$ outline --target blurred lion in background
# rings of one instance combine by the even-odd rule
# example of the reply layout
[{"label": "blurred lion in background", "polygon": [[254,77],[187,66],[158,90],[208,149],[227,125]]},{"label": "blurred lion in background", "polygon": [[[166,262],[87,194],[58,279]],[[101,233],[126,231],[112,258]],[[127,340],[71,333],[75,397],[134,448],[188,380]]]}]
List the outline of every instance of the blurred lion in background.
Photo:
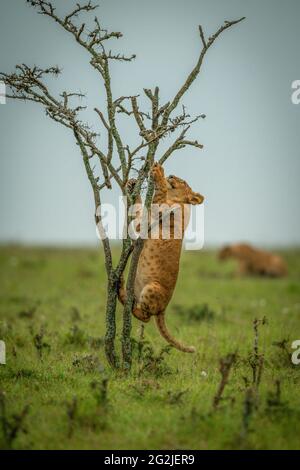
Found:
[{"label": "blurred lion in background", "polygon": [[279,255],[270,253],[266,251],[260,250],[253,247],[248,244],[235,244],[226,246],[219,251],[219,260],[225,260],[229,258],[237,259],[239,263],[238,272],[241,275],[247,275],[271,277],[282,277],[287,275],[287,266],[283,259]]}]

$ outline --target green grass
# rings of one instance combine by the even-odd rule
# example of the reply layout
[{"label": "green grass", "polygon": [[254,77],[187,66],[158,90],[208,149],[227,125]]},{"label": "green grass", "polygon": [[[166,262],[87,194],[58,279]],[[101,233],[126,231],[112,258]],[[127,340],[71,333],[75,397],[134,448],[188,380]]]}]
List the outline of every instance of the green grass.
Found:
[{"label": "green grass", "polygon": [[[11,247],[0,249],[1,302],[0,307],[0,338],[7,343],[7,365],[0,365],[0,389],[4,394],[6,421],[10,426],[28,404],[29,410],[16,437],[8,443],[0,433],[0,446],[21,449],[191,449],[299,449],[300,419],[300,367],[290,362],[291,342],[300,338],[300,251],[284,252],[290,271],[288,278],[279,280],[247,278],[234,277],[234,264],[219,264],[213,252],[187,252],[182,255],[180,277],[167,313],[167,323],[174,336],[197,348],[196,354],[184,354],[173,349],[165,351],[165,343],[152,323],[145,326],[145,340],[140,339],[140,324],[133,319],[134,366],[130,375],[126,377],[111,371],[106,363],[103,350],[105,290],[104,266],[101,252],[90,250],[27,249]],[[253,319],[266,316],[269,323],[259,326],[259,354],[264,354],[261,382],[257,391],[251,395],[253,346]],[[214,410],[212,403],[220,382],[219,359],[236,350],[238,355],[218,409]],[[280,396],[275,397],[276,381],[282,387]],[[285,350],[272,343],[287,340]],[[119,309],[118,322],[120,328],[121,313]],[[120,348],[120,336],[117,341]]]}]

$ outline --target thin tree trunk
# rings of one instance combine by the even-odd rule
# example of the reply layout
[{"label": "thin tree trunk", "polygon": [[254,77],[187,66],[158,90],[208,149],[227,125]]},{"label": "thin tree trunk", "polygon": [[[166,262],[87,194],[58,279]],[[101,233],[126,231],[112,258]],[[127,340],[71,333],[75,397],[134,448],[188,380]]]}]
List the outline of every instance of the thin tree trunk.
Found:
[{"label": "thin tree trunk", "polygon": [[124,306],[123,315],[122,345],[123,367],[125,371],[130,370],[132,361],[131,338],[131,327],[132,311],[134,303],[134,286],[137,269],[138,262],[143,246],[143,241],[140,237],[135,241],[135,246],[132,254],[129,272],[126,287],[126,302]]},{"label": "thin tree trunk", "polygon": [[[114,368],[119,368],[119,359],[115,351],[116,323],[116,313],[118,294],[121,278],[125,269],[132,250],[131,249],[131,240],[127,238],[124,242],[117,268],[114,271],[112,267],[108,275],[107,293],[106,316],[106,325],[105,348],[106,357],[110,365]],[[129,325],[129,338],[130,336],[130,329],[131,325]]]},{"label": "thin tree trunk", "polygon": [[113,273],[108,280],[107,291],[106,314],[106,324],[105,347],[105,353],[108,361],[112,368],[118,368],[119,362],[115,350],[116,323],[115,314],[116,314],[117,298],[117,279]]},{"label": "thin tree trunk", "polygon": [[[131,327],[132,311],[134,303],[134,286],[139,258],[144,245],[144,241],[142,238],[138,238],[135,243],[131,258],[130,266],[128,276],[126,287],[126,302],[124,306],[123,315],[122,345],[123,368],[126,371],[130,370],[132,361],[131,336]],[[149,211],[154,191],[154,186],[152,178],[150,178],[145,203],[145,209]],[[148,161],[148,172],[152,165],[157,144],[154,144],[149,146],[147,161]]]}]

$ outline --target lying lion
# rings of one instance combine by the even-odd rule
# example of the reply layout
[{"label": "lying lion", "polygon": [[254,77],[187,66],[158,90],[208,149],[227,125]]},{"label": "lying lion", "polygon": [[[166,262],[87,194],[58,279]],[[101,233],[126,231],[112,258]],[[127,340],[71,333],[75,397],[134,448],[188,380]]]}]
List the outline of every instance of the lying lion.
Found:
[{"label": "lying lion", "polygon": [[[146,239],[139,259],[134,289],[135,300],[133,310],[134,316],[144,322],[148,322],[153,315],[161,335],[174,347],[184,352],[195,352],[194,347],[185,346],[171,336],[167,329],[165,322],[165,311],[170,301],[177,281],[182,244],[183,233],[189,222],[189,210],[187,205],[201,204],[204,200],[203,196],[192,191],[188,184],[183,180],[174,176],[165,177],[163,167],[157,163],[152,166],[151,172],[155,185],[155,191],[152,203],[164,207],[162,213],[175,204],[181,212],[181,218],[170,216],[170,239],[164,239],[162,233],[162,222],[159,222],[158,239],[150,238]],[[122,285],[119,292],[119,300],[124,304],[126,297],[125,289]],[[182,237],[177,239],[173,235],[177,233],[177,229],[181,229]]]},{"label": "lying lion", "polygon": [[266,252],[266,251],[256,249],[247,244],[236,244],[229,246],[225,246],[219,253],[219,259],[224,260],[230,258],[234,258],[238,260],[239,264],[238,273],[242,275],[256,275],[270,277],[281,277],[287,275],[287,267],[284,261],[280,256]]}]

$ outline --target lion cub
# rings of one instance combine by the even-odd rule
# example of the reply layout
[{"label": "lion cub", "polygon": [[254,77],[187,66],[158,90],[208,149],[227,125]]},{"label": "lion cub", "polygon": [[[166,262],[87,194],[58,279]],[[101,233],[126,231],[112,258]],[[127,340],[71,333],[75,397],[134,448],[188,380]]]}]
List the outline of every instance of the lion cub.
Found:
[{"label": "lion cub", "polygon": [[239,263],[239,274],[250,275],[255,275],[273,277],[281,277],[287,275],[287,267],[284,261],[280,256],[261,250],[259,250],[247,244],[236,244],[229,246],[225,246],[219,253],[219,259],[224,260],[231,257],[237,259]]},{"label": "lion cub", "polygon": [[[161,335],[174,347],[185,352],[195,352],[194,347],[185,346],[171,336],[167,329],[165,322],[165,311],[171,299],[177,281],[183,236],[189,221],[189,211],[186,205],[194,205],[203,203],[204,197],[198,193],[193,192],[185,181],[175,176],[165,178],[163,167],[155,162],[151,171],[155,186],[155,191],[152,203],[162,207],[162,218],[165,210],[176,204],[181,212],[181,218],[170,216],[170,236],[167,240],[163,238],[162,222],[159,223],[159,232],[157,238],[150,238],[146,239],[139,259],[134,289],[135,299],[133,311],[134,316],[144,322],[148,322],[153,315]],[[119,293],[120,302],[125,303],[125,291],[122,286]],[[182,238],[176,238],[177,229],[181,229]]]}]

